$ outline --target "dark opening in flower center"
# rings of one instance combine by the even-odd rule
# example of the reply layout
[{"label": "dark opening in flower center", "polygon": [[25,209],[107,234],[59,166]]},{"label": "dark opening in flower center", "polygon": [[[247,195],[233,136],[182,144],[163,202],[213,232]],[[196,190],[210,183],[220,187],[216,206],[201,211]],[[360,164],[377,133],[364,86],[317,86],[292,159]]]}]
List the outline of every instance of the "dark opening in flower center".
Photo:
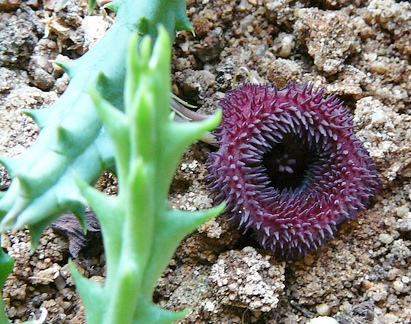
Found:
[{"label": "dark opening in flower center", "polygon": [[302,185],[307,176],[307,171],[317,155],[314,150],[310,148],[308,143],[294,134],[285,134],[282,141],[279,143],[273,143],[270,150],[263,155],[263,164],[266,169],[272,185],[275,189],[281,190],[287,188],[295,189]]}]

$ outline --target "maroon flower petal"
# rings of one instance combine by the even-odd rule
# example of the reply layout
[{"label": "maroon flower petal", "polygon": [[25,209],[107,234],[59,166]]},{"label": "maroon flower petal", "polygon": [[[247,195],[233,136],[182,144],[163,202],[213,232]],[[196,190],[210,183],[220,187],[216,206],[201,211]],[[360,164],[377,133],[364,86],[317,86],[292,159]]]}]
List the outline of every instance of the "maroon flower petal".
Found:
[{"label": "maroon flower petal", "polygon": [[289,257],[305,253],[316,249],[325,241],[332,237],[338,224],[348,219],[353,219],[359,211],[365,209],[368,202],[379,190],[379,182],[376,170],[372,160],[360,141],[354,136],[351,116],[335,96],[324,97],[324,90],[313,90],[311,85],[302,85],[290,84],[279,90],[274,86],[250,85],[248,84],[228,92],[220,104],[223,110],[223,122],[215,131],[220,147],[218,151],[210,155],[207,165],[209,170],[210,188],[216,195],[217,201],[228,201],[227,209],[238,226],[247,229],[253,229],[259,242],[263,247],[271,249],[274,253]]}]

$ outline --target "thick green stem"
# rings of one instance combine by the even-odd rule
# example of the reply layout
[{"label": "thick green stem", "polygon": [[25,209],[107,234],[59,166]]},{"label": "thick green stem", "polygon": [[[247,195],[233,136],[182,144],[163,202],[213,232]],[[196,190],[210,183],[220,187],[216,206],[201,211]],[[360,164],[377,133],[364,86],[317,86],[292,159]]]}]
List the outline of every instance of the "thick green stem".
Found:
[{"label": "thick green stem", "polygon": [[205,211],[190,213],[171,209],[167,203],[168,190],[174,174],[186,146],[217,125],[221,118],[221,112],[201,122],[179,123],[172,120],[169,109],[170,101],[170,59],[171,49],[170,41],[164,29],[161,29],[151,57],[151,46],[148,40],[142,42],[140,56],[136,56],[136,39],[130,44],[130,56],[124,96],[126,105],[124,114],[118,110],[93,91],[92,96],[103,123],[113,141],[119,186],[118,197],[108,197],[92,188],[82,181],[78,180],[80,189],[87,199],[100,221],[106,253],[107,277],[104,285],[100,286],[86,280],[72,267],[74,277],[84,304],[88,323],[104,324],[153,323],[169,323],[185,316],[187,312],[175,313],[161,309],[152,302],[152,294],[157,281],[182,239],[202,223],[223,211],[224,205]]},{"label": "thick green stem", "polygon": [[158,25],[163,25],[172,40],[176,30],[191,28],[186,16],[185,0],[117,0],[109,5],[117,12],[115,23],[106,34],[91,50],[78,60],[60,64],[69,75],[71,79],[69,86],[61,98],[48,109],[26,111],[42,129],[35,143],[23,154],[11,158],[1,157],[0,161],[6,166],[13,179],[10,189],[0,199],[0,231],[28,226],[31,230],[33,251],[44,228],[61,214],[69,210],[78,216],[84,224],[84,210],[85,202],[75,183],[73,174],[76,174],[88,183],[93,184],[106,169],[112,169],[114,164],[114,150],[112,142],[102,124],[88,92],[89,86],[95,86],[98,80],[98,91],[103,94],[105,99],[120,110],[124,109],[123,93],[126,65],[126,57],[128,42],[132,34],[147,35],[155,39]]}]

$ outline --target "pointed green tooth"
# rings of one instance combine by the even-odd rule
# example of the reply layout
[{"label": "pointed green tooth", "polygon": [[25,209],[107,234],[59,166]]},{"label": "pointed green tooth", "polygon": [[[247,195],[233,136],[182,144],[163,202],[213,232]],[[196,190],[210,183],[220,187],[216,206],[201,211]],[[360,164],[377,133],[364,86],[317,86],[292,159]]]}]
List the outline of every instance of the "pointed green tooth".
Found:
[{"label": "pointed green tooth", "polygon": [[119,8],[121,5],[121,1],[115,1],[117,0],[110,2],[103,6],[104,9],[108,9],[116,13],[117,13]]},{"label": "pointed green tooth", "polygon": [[77,209],[71,208],[71,212],[75,215],[80,224],[83,229],[83,231],[86,235],[87,231],[87,223],[85,215],[85,209],[83,206],[80,211],[80,208]]},{"label": "pointed green tooth", "polygon": [[176,312],[164,309],[155,304],[152,302],[144,305],[144,307],[141,307],[141,313],[139,316],[140,323],[150,323],[152,320],[154,314],[156,314],[156,318],[161,318],[161,323],[173,323],[179,320],[184,319],[191,311],[191,309],[188,309]]},{"label": "pointed green tooth", "polygon": [[44,223],[39,223],[41,222],[37,223],[28,227],[29,229],[31,240],[30,239],[31,245],[30,254],[33,254],[35,251],[38,245],[40,239],[44,231],[47,227],[48,226],[48,222]]},{"label": "pointed green tooth", "polygon": [[22,175],[20,174],[15,177],[13,181],[19,182],[18,183],[21,190],[22,196],[26,198],[31,197],[32,197],[36,189],[34,185],[35,182],[34,179],[33,179],[27,175]]},{"label": "pointed green tooth", "polygon": [[[126,160],[129,153],[123,148],[126,148],[128,144],[126,145],[125,141],[129,141],[128,137],[127,128],[128,122],[127,118],[125,114],[114,107],[108,102],[101,97],[99,93],[96,89],[90,88],[90,94],[92,99],[100,116],[101,120],[105,123],[105,129],[112,137],[114,141],[113,142],[117,150],[121,150],[120,156],[124,157]],[[122,142],[124,142],[120,145],[117,143]],[[111,121],[117,121],[115,122],[109,122]]]},{"label": "pointed green tooth", "polygon": [[100,72],[97,77],[96,80],[96,88],[99,94],[100,93],[103,97],[104,99],[107,94],[107,89],[110,89],[111,85],[112,85],[113,81],[109,78],[102,72]]},{"label": "pointed green tooth", "polygon": [[47,125],[49,118],[50,113],[48,109],[21,109],[20,111],[24,114],[28,116],[33,119],[40,129],[42,129]]},{"label": "pointed green tooth", "polygon": [[[85,139],[81,135],[81,127],[76,127],[71,121],[73,120],[66,120],[68,121],[64,124],[57,125],[55,129],[56,135],[53,142],[50,143],[50,148],[55,152],[70,159],[78,157],[84,152],[84,147]],[[98,129],[91,130],[91,126],[88,130],[98,133]],[[78,124],[81,124],[80,120]],[[93,125],[97,127],[99,125]]]},{"label": "pointed green tooth", "polygon": [[75,74],[74,63],[74,61],[64,62],[53,60],[51,62],[57,65],[65,71],[68,75],[71,80]]},{"label": "pointed green tooth", "polygon": [[181,30],[192,31],[194,30],[187,16],[184,13],[180,19],[176,20],[176,30]]},{"label": "pointed green tooth", "polygon": [[70,156],[76,156],[79,150],[76,144],[76,139],[74,135],[68,130],[62,126],[60,125],[56,127],[56,142],[54,146],[54,150],[59,153],[63,155]]},{"label": "pointed green tooth", "polygon": [[88,9],[88,14],[91,14],[92,13],[94,9],[96,4],[96,0],[89,0]]},{"label": "pointed green tooth", "polygon": [[[78,188],[73,189],[69,191],[63,189],[63,188],[59,188],[54,191],[57,202],[61,209],[65,212],[70,212],[74,214],[77,218],[80,224],[85,231],[86,228],[86,222],[85,211],[87,203],[86,199],[83,196]],[[67,187],[73,187],[75,182],[72,175],[69,179],[66,180]],[[59,212],[58,216],[62,214]]]}]

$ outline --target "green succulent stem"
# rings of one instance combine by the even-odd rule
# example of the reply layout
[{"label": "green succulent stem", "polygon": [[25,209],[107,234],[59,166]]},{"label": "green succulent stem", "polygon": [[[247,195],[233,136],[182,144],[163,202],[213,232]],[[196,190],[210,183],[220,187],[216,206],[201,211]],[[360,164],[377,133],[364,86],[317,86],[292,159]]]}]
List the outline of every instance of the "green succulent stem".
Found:
[{"label": "green succulent stem", "polygon": [[[13,157],[0,157],[0,162],[6,166],[13,179],[10,189],[0,198],[0,231],[29,227],[32,239],[32,251],[34,251],[39,238],[46,227],[61,214],[68,211],[74,212],[84,226],[85,220],[84,215],[85,201],[77,187],[73,175],[75,173],[89,184],[93,184],[105,170],[114,168],[114,150],[112,142],[104,128],[88,91],[89,87],[98,85],[98,91],[104,95],[104,99],[121,111],[124,110],[123,92],[126,66],[126,57],[128,41],[133,33],[143,36],[147,35],[155,40],[158,24],[163,26],[172,40],[177,30],[192,30],[186,15],[185,0],[117,0],[106,6],[116,11],[116,21],[99,42],[87,53],[76,61],[58,64],[70,75],[70,84],[60,99],[47,109],[33,110],[24,110],[25,113],[33,118],[40,128],[40,133],[35,143],[21,155]],[[140,48],[140,37],[136,45]]]},{"label": "green succulent stem", "polygon": [[[84,302],[87,323],[125,324],[130,323],[169,323],[185,316],[188,310],[176,313],[162,309],[153,303],[152,296],[155,285],[181,240],[202,223],[220,213],[225,208],[222,204],[210,210],[191,213],[172,209],[167,204],[168,191],[173,175],[185,148],[219,123],[221,112],[199,122],[187,123],[175,122],[169,111],[171,100],[170,70],[171,42],[177,30],[191,30],[186,14],[185,0],[117,0],[106,6],[117,12],[115,22],[102,39],[87,53],[76,61],[58,64],[69,74],[70,84],[60,99],[47,109],[24,110],[39,126],[40,132],[36,142],[22,154],[14,157],[0,157],[0,162],[6,166],[12,178],[12,183],[7,192],[0,195],[0,232],[29,226],[33,252],[44,229],[62,213],[72,211],[85,226],[84,209],[89,203],[97,215],[101,225],[107,265],[107,277],[103,286],[85,278],[71,265],[77,288]],[[105,170],[116,168],[120,191],[117,197],[108,197],[91,187]],[[13,266],[13,259],[0,250],[0,287],[2,287]],[[0,303],[0,322],[8,323],[4,310],[4,305]]]},{"label": "green succulent stem", "polygon": [[201,224],[223,211],[224,204],[206,211],[188,212],[172,209],[167,202],[169,186],[185,148],[204,133],[216,127],[221,119],[221,111],[203,121],[183,124],[174,121],[169,110],[170,100],[170,66],[171,48],[170,39],[165,29],[160,27],[157,41],[152,49],[151,39],[147,37],[141,42],[140,51],[136,51],[138,38],[134,36],[130,41],[126,81],[124,93],[125,111],[121,112],[101,96],[95,88],[91,90],[91,96],[106,130],[111,137],[114,149],[119,189],[117,197],[109,197],[90,186],[78,176],[76,180],[81,192],[85,197],[100,221],[106,254],[107,276],[104,285],[93,283],[81,276],[71,264],[73,275],[85,306],[87,323],[125,324],[130,323],[169,323],[184,317],[188,311],[174,313],[160,308],[152,302],[152,294],[158,279],[161,275],[181,240]]}]

